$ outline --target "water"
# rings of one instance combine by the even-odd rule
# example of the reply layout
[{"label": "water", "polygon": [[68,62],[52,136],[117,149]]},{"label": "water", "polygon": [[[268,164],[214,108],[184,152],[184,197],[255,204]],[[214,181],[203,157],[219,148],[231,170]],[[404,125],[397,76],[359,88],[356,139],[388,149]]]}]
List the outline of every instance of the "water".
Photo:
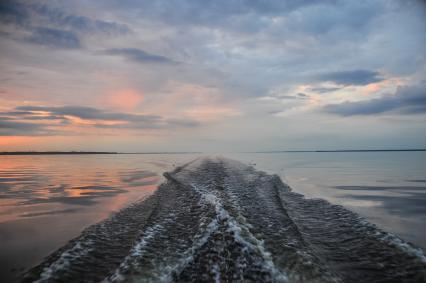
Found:
[{"label": "water", "polygon": [[100,221],[129,204],[153,193],[159,183],[163,180],[162,175],[164,171],[173,169],[174,164],[184,162],[194,157],[190,155],[119,155],[64,155],[46,156],[42,155],[32,156],[0,156],[0,274],[1,282],[14,281],[25,270],[37,264],[46,256],[67,243],[71,239],[79,235],[84,228]]},{"label": "water", "polygon": [[[0,274],[4,281],[12,281],[24,270],[39,263],[41,259],[79,235],[84,228],[106,218],[112,213],[145,196],[152,194],[158,184],[163,181],[162,172],[172,170],[175,164],[181,164],[193,159],[197,155],[127,155],[71,156],[0,156]],[[311,198],[324,198],[332,203],[341,204],[360,214],[383,229],[394,233],[404,239],[424,248],[426,236],[425,226],[426,152],[369,152],[367,153],[296,153],[274,154],[240,154],[226,155],[247,163],[256,163],[255,168],[277,174],[296,191],[302,193]],[[161,225],[152,227],[153,235],[162,229]],[[138,211],[142,216],[144,211]]]},{"label": "water", "polygon": [[426,258],[421,251],[394,236],[383,231],[341,206],[332,205],[324,200],[309,200],[293,192],[275,175],[270,175],[233,160],[222,158],[199,158],[165,175],[167,179],[151,197],[124,210],[112,217],[84,231],[80,236],[52,255],[26,275],[24,282],[78,282],[261,282],[426,282]]},{"label": "water", "polygon": [[281,179],[296,191],[310,198],[320,198],[325,199],[334,204],[342,205],[358,213],[385,230],[392,232],[426,250],[426,152],[325,152],[321,153],[236,154],[230,156],[247,163],[256,164],[256,168],[280,175]]}]

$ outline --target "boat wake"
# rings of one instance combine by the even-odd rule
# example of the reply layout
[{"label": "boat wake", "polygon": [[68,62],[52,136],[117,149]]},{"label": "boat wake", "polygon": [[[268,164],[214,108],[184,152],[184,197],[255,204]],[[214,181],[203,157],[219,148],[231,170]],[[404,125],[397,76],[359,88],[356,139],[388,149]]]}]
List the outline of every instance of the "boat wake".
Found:
[{"label": "boat wake", "polygon": [[164,175],[167,180],[152,196],[121,211],[110,218],[85,230],[80,237],[76,238],[25,275],[23,282],[241,282],[426,282],[426,259],[422,251],[392,235],[381,230],[347,209],[316,199],[306,199],[301,195],[295,193],[275,175],[270,175],[238,162],[223,158],[199,158]]}]

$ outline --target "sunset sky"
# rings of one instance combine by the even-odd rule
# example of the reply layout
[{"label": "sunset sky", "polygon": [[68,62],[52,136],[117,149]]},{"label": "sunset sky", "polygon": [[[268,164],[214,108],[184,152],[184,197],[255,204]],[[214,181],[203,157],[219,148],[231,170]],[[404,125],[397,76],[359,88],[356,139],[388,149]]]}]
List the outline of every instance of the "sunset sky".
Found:
[{"label": "sunset sky", "polygon": [[1,0],[0,9],[0,151],[23,150],[106,150],[127,152],[134,151],[202,151],[210,152],[329,149],[426,148],[426,4],[421,1],[340,1],[260,0],[179,0],[19,1]]}]

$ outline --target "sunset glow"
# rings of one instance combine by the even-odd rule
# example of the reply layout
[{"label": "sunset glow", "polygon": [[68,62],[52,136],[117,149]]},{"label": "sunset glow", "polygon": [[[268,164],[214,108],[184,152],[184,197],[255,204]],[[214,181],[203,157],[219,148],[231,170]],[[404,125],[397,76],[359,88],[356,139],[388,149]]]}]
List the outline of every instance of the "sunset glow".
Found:
[{"label": "sunset glow", "polygon": [[[54,150],[169,151],[220,151],[249,150],[334,148],[377,147],[385,143],[390,147],[423,147],[425,143],[425,78],[426,67],[425,8],[421,1],[374,1],[370,3],[347,1],[289,4],[273,1],[261,8],[247,1],[223,2],[213,9],[190,1],[178,8],[163,0],[155,4],[148,1],[137,2],[93,1],[89,3],[60,1],[48,2],[35,0],[30,3],[25,1],[5,1],[1,7],[0,81],[0,150]],[[365,130],[364,126],[373,115],[380,138]],[[331,143],[327,136],[338,136],[342,138]],[[350,132],[345,124],[349,121],[351,125]],[[327,127],[332,120],[334,127]]]},{"label": "sunset glow", "polygon": [[426,228],[426,198],[426,0],[0,0],[0,282],[283,282],[426,282]]}]

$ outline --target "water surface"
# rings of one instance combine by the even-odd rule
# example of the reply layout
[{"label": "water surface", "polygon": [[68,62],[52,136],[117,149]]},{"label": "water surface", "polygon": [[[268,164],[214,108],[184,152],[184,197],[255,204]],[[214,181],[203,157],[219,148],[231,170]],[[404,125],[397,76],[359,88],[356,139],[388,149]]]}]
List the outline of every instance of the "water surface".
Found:
[{"label": "water surface", "polygon": [[398,235],[407,241],[412,242],[425,250],[426,244],[426,152],[313,152],[305,153],[299,152],[297,153],[245,154],[233,154],[232,157],[247,163],[256,164],[256,168],[280,175],[281,179],[292,187],[294,191],[301,193],[310,198],[320,198],[325,199],[335,204],[340,204],[358,213],[383,229]]},{"label": "water surface", "polygon": [[146,282],[291,282],[295,283],[316,282],[328,283],[389,282],[426,282],[426,259],[421,250],[378,228],[342,206],[333,205],[324,200],[308,199],[290,190],[277,175],[271,175],[234,160],[221,157],[210,157],[197,159],[166,174],[167,179],[150,198],[132,205],[105,221],[91,227],[26,274],[24,282]]},{"label": "water surface", "polygon": [[[115,212],[132,203],[153,193],[159,183],[163,181],[162,173],[174,169],[176,165],[188,162],[199,155],[175,155],[95,155],[15,156],[0,156],[0,277],[6,281],[12,281],[24,270],[39,263],[43,258],[79,235],[83,229],[106,218]],[[335,204],[340,204],[358,213],[383,229],[396,234],[401,238],[425,249],[426,245],[426,152],[369,152],[341,153],[326,153],[222,154],[253,165],[257,169],[277,174],[296,191],[310,198],[323,198]]]},{"label": "water surface", "polygon": [[0,276],[5,282],[14,281],[21,272],[40,262],[46,256],[67,243],[71,239],[79,235],[83,229],[106,218],[113,213],[132,203],[153,193],[157,186],[162,180],[162,173],[173,168],[177,164],[194,157],[189,155],[34,155],[25,156],[0,156]]}]

